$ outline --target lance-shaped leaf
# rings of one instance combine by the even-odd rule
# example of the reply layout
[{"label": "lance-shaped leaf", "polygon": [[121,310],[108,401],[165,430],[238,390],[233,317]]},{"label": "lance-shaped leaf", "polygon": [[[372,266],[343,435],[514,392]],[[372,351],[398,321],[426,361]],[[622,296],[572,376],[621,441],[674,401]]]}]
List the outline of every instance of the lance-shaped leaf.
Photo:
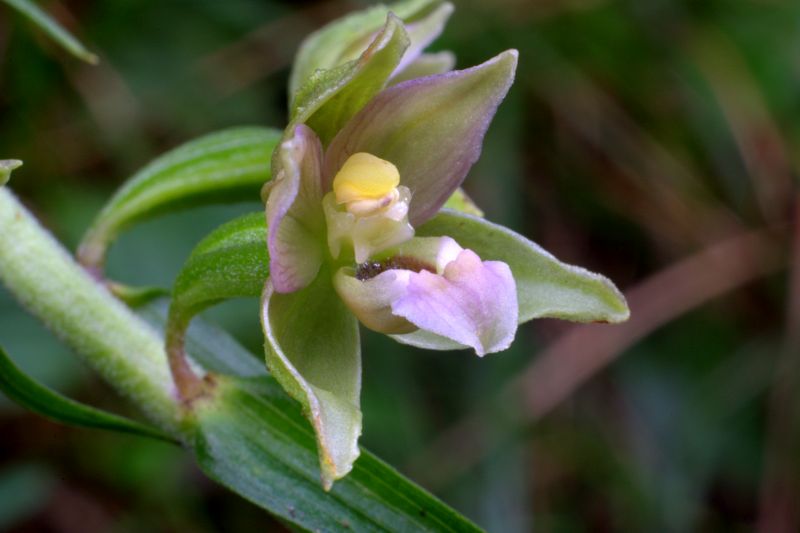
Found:
[{"label": "lance-shaped leaf", "polygon": [[159,157],[129,179],[119,190],[96,218],[79,247],[78,256],[82,265],[98,270],[102,267],[108,247],[119,233],[136,222],[173,210],[199,205],[233,201],[258,200],[260,188],[271,178],[270,157],[281,136],[281,131],[253,126],[226,130],[205,136],[185,144]]},{"label": "lance-shaped leaf", "polygon": [[358,321],[348,310],[332,287],[330,271],[323,269],[311,285],[294,293],[282,294],[275,292],[268,281],[262,303],[262,325],[265,331],[267,364],[272,374],[292,397],[299,401],[317,436],[322,485],[329,490],[334,481],[344,476],[351,470],[359,452],[357,442],[361,432],[360,390],[361,386],[361,360]]},{"label": "lance-shaped leaf", "polygon": [[75,426],[107,430],[138,435],[176,443],[174,438],[149,425],[91,407],[67,398],[32,379],[18,368],[4,350],[0,347],[0,390],[10,399],[29,410],[55,421]]},{"label": "lance-shaped leaf", "polygon": [[332,69],[356,58],[361,55],[377,32],[385,22],[389,11],[407,23],[416,22],[441,4],[441,0],[405,0],[388,5],[377,5],[348,15],[338,19],[318,30],[305,39],[296,56],[289,82],[289,95],[294,95],[300,88],[316,71]]},{"label": "lance-shaped leaf", "polygon": [[348,120],[357,112],[376,94],[385,87],[391,74],[399,67],[402,58],[410,43],[408,35],[401,21],[390,12],[383,28],[359,58],[331,69],[317,71],[310,77],[296,94],[291,106],[292,118],[295,123],[307,123],[318,135],[325,146]]},{"label": "lance-shaped leaf", "polygon": [[[308,531],[327,531],[333,529],[348,529],[354,531],[390,531],[464,532],[481,531],[475,525],[364,449],[352,472],[326,493],[320,485],[318,452],[312,428],[302,416],[299,406],[266,371],[264,364],[223,330],[199,318],[187,335],[187,350],[197,363],[218,375],[218,386],[213,397],[197,403],[188,439],[203,471],[210,477],[299,530]],[[135,311],[156,329],[163,330],[167,312],[166,301],[154,301]]]},{"label": "lance-shaped leaf", "polygon": [[513,81],[518,55],[515,50],[509,50],[476,67],[401,83],[384,90],[356,115],[333,140],[326,154],[325,167],[326,191],[330,188],[333,177],[351,155],[358,152],[366,152],[391,162],[400,170],[401,184],[413,191],[414,197],[409,210],[409,220],[416,227],[436,213],[461,183],[480,154],[483,137],[499,104],[505,96]]},{"label": "lance-shaped leaf", "polygon": [[0,160],[0,186],[5,185],[9,181],[12,171],[18,168],[22,165],[22,161],[16,160]]},{"label": "lance-shaped leaf", "polygon": [[73,55],[78,58],[91,64],[96,64],[98,60],[97,56],[90,52],[79,41],[32,1],[28,0],[2,0],[7,4],[16,9],[52,38],[57,43]]},{"label": "lance-shaped leaf", "polygon": [[363,451],[353,471],[326,493],[319,485],[314,437],[299,413],[296,405],[272,379],[247,380],[223,378],[220,382],[214,402],[201,404],[195,413],[198,425],[194,447],[202,470],[208,475],[261,507],[267,508],[283,521],[304,531],[413,532],[480,532],[479,528],[432,496],[416,486],[369,452]]},{"label": "lance-shaped leaf", "polygon": [[[625,298],[609,279],[603,276],[559,261],[551,254],[535,243],[508,229],[477,217],[448,210],[444,210],[416,230],[418,236],[450,236],[463,247],[473,250],[484,260],[502,261],[510,267],[516,284],[520,324],[536,318],[555,318],[580,322],[598,322],[619,323],[628,319],[629,311]],[[462,347],[450,341],[422,331],[408,334],[394,336],[398,341],[429,349],[456,349]]]}]

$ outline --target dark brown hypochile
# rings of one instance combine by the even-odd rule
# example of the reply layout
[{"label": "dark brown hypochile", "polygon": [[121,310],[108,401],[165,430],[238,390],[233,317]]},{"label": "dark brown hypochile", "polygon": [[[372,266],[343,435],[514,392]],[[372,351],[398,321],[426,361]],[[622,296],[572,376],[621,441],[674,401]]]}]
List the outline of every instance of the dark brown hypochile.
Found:
[{"label": "dark brown hypochile", "polygon": [[380,261],[369,261],[359,264],[356,269],[356,279],[363,281],[371,279],[375,277],[386,270],[397,269],[410,270],[416,272],[426,271],[435,272],[435,267],[421,260],[412,257],[404,256],[396,256]]}]

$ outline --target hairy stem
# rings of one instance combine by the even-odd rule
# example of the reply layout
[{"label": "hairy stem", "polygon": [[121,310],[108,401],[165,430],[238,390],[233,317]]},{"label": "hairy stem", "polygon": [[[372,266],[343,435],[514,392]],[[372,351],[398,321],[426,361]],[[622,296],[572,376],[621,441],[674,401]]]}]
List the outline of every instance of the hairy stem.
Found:
[{"label": "hairy stem", "polygon": [[176,398],[162,340],[156,332],[110,294],[103,284],[98,283],[77,264],[69,253],[52,237],[6,188],[0,188],[0,280],[30,312],[41,320],[85,361],[122,394],[130,399],[154,422],[174,434],[179,426],[181,410]]}]

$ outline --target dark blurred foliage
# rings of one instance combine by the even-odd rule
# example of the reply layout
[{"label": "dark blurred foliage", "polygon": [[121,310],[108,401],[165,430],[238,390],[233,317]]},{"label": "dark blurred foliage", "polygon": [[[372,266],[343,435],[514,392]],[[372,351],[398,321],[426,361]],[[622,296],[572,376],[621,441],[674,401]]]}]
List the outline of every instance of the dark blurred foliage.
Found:
[{"label": "dark blurred foliage", "polygon": [[[800,289],[791,274],[800,116],[800,5],[797,1],[591,0],[464,0],[435,48],[455,50],[459,66],[471,66],[511,46],[522,52],[517,81],[489,133],[481,161],[473,170],[466,187],[490,217],[536,240],[562,259],[609,275],[630,297],[634,316],[628,325],[578,327],[546,320],[523,327],[511,351],[481,360],[467,354],[418,352],[371,334],[365,335],[364,444],[491,531],[746,531],[760,525],[765,531],[797,531],[800,502],[797,426]],[[200,134],[237,124],[284,125],[285,84],[292,55],[304,34],[363,2],[73,0],[42,3],[103,57],[100,67],[88,67],[66,56],[34,29],[0,4],[0,156],[25,160],[11,184],[59,238],[72,248],[101,204],[128,175],[163,151]],[[262,531],[280,528],[267,515],[204,479],[179,449],[134,438],[65,428],[24,413],[4,401],[0,406],[0,531]],[[165,216],[126,233],[112,251],[108,274],[126,282],[168,286],[192,246],[211,228],[243,211],[259,209],[257,203]],[[0,341],[27,371],[74,397],[123,412],[131,410],[0,291]],[[228,303],[207,313],[260,354],[260,330],[254,301]]]}]

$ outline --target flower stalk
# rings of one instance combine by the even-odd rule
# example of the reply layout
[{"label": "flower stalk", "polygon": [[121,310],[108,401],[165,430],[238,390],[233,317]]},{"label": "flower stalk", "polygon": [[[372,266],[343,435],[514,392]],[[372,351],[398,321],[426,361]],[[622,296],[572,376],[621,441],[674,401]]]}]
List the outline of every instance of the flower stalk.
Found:
[{"label": "flower stalk", "polygon": [[175,328],[175,323],[171,321],[172,327],[167,328],[166,333],[165,345],[170,372],[179,398],[184,404],[188,405],[195,400],[204,396],[209,392],[214,382],[211,374],[200,377],[191,366],[185,352],[185,336],[188,323]]}]

